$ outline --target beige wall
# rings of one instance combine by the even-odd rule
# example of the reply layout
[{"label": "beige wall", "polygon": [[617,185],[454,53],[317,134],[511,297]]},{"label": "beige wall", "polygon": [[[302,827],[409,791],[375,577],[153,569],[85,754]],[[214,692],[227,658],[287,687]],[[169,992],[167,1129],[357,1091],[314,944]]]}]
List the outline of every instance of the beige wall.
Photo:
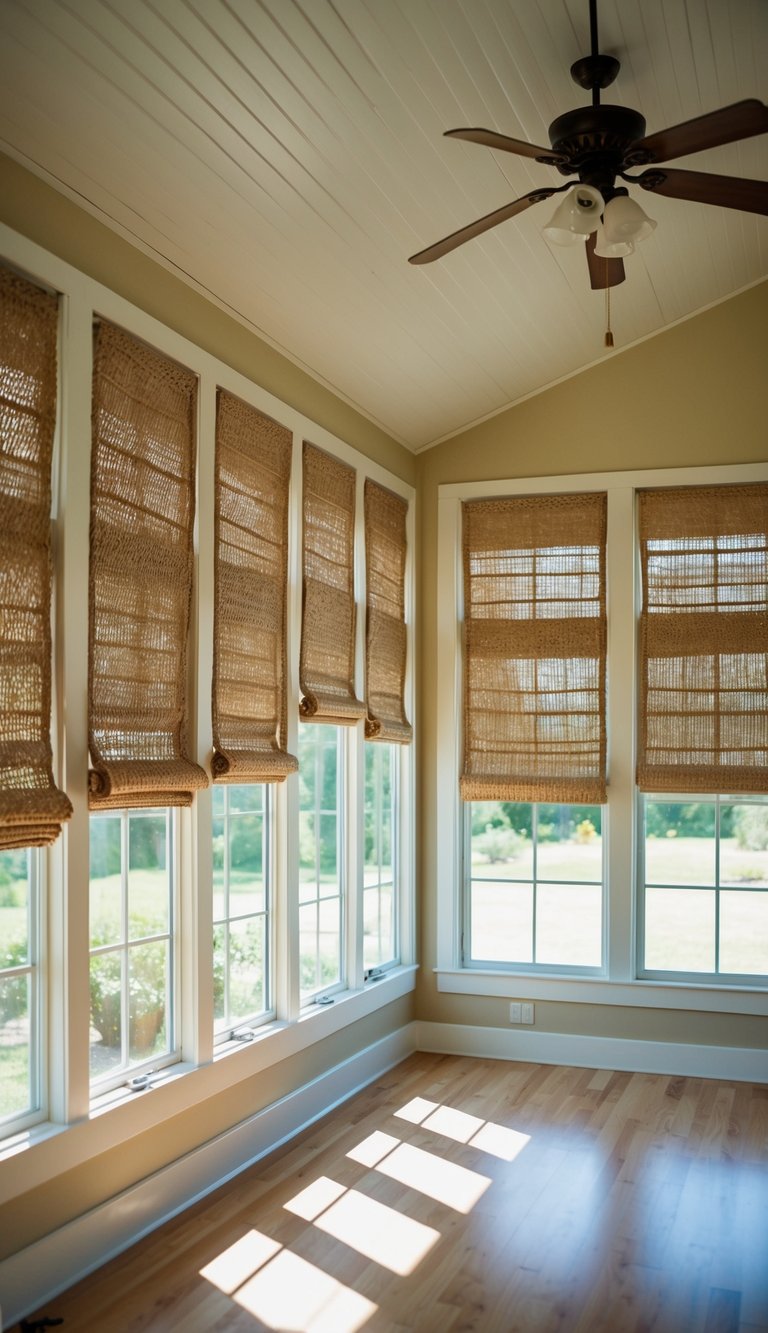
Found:
[{"label": "beige wall", "polygon": [[[757,462],[768,459],[768,284],[762,284],[714,308],[523,403],[419,456],[419,603],[421,607],[419,740],[422,760],[420,798],[421,969],[417,989],[417,1016],[434,1021],[508,1027],[508,1000],[439,994],[434,979],[436,924],[436,709],[435,705],[437,488],[440,483],[618,470]],[[676,1042],[764,1047],[768,1039],[766,1019],[537,1001],[537,1030]]]}]

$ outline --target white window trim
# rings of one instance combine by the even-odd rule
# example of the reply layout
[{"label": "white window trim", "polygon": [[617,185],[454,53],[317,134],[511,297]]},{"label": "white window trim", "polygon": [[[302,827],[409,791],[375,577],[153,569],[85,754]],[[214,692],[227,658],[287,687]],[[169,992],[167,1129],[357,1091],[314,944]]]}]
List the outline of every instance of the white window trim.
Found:
[{"label": "white window trim", "polygon": [[[220,386],[278,420],[293,433],[292,491],[301,501],[301,443],[306,438],[357,470],[362,514],[362,486],[366,476],[408,500],[406,614],[407,648],[406,709],[414,721],[415,671],[415,488],[225,363],[117,294],[0,222],[0,256],[35,281],[61,294],[59,496],[62,519],[55,533],[55,593],[58,624],[54,639],[54,750],[59,759],[60,781],[72,801],[73,815],[55,844],[46,851],[49,893],[46,1007],[48,1032],[47,1105],[40,1124],[14,1132],[0,1142],[3,1182],[0,1198],[7,1199],[141,1131],[296,1054],[415,989],[415,746],[401,747],[401,798],[404,821],[401,851],[401,964],[380,981],[364,984],[362,963],[332,1007],[300,1010],[297,959],[294,970],[289,949],[295,895],[286,890],[298,875],[297,847],[287,830],[298,826],[296,784],[276,784],[274,806],[275,978],[275,1019],[261,1026],[253,1043],[213,1044],[212,992],[205,960],[212,957],[212,875],[198,873],[211,842],[211,789],[198,793],[192,809],[180,811],[177,854],[181,897],[180,1060],[153,1077],[151,1098],[119,1088],[91,1099],[88,1040],[89,991],[87,966],[89,929],[87,893],[66,892],[66,885],[88,883],[87,696],[89,494],[91,415],[93,317],[107,318],[193,371],[198,376],[197,495],[213,493],[216,388]],[[210,696],[213,611],[213,517],[197,502],[194,535],[195,583],[190,634],[199,646],[190,656],[189,734],[194,758],[205,767],[212,748]],[[300,503],[290,507],[289,550],[288,699],[298,700],[301,567]],[[356,585],[358,612],[358,689],[363,689],[364,581]],[[362,884],[362,838],[351,839],[350,885]],[[289,705],[287,749],[295,753],[298,711]],[[357,727],[356,749],[363,747],[362,726]]]},{"label": "white window trim", "polygon": [[[612,587],[633,587],[636,564],[634,506],[635,490],[646,487],[691,486],[768,480],[768,464],[677,468],[446,484],[438,488],[437,714],[436,799],[440,817],[440,836],[437,842],[437,947],[435,972],[439,992],[545,1000],[755,1014],[768,1014],[768,992],[759,988],[640,980],[635,977],[633,822],[635,818],[634,780],[636,737],[635,609],[630,598],[612,594]],[[608,493],[608,740],[609,808],[606,859],[607,931],[604,976],[542,975],[527,971],[468,969],[461,966],[462,816],[457,784],[461,761],[461,641],[463,589],[461,550],[461,505],[464,500],[595,491]]]}]

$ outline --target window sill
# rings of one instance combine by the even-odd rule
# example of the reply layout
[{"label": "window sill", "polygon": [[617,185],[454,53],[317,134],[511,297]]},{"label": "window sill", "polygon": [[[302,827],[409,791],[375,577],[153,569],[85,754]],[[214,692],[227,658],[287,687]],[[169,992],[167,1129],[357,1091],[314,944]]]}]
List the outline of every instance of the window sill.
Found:
[{"label": "window sill", "polygon": [[135,1093],[123,1085],[93,1100],[88,1118],[66,1126],[45,1122],[7,1138],[0,1146],[0,1206],[56,1176],[122,1144],[127,1137],[149,1131],[168,1119],[288,1058],[298,1054],[415,989],[416,965],[395,968],[384,978],[360,990],[340,993],[331,1006],[313,1007],[292,1023],[276,1021],[256,1030],[253,1042],[226,1042],[216,1049],[212,1063],[198,1066],[180,1062],[156,1071],[146,1089]]},{"label": "window sill", "polygon": [[601,978],[546,977],[520,973],[435,968],[438,991],[447,993],[559,1002],[733,1013],[763,1016],[768,1015],[768,990],[718,985],[707,986],[679,983],[638,980],[619,982]]}]

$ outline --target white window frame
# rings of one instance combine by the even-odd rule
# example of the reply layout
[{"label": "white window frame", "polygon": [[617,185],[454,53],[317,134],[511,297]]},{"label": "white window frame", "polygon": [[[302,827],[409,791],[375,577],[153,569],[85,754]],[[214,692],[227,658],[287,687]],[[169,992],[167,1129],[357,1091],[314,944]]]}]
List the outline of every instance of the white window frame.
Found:
[{"label": "white window frame", "polygon": [[273,965],[275,1013],[248,1044],[232,1041],[213,1045],[211,791],[197,793],[192,807],[178,812],[179,948],[178,1061],[153,1076],[153,1097],[138,1100],[125,1085],[92,1099],[89,1072],[88,895],[67,888],[88,884],[88,555],[90,451],[82,446],[91,436],[92,334],[94,317],[108,319],[197,374],[197,501],[194,535],[195,581],[190,631],[190,756],[207,768],[212,750],[211,691],[213,640],[213,515],[216,390],[222,387],[283,424],[293,435],[293,465],[289,524],[288,707],[287,749],[295,754],[298,719],[298,658],[301,606],[301,444],[305,438],[357,470],[355,581],[358,625],[356,687],[362,696],[365,613],[363,486],[367,476],[408,500],[407,653],[406,710],[414,719],[414,608],[415,488],[216,357],[28,239],[0,223],[0,257],[34,281],[60,293],[60,403],[55,470],[59,490],[54,539],[55,599],[53,741],[58,781],[72,801],[73,815],[55,844],[43,853],[48,883],[45,984],[46,1056],[42,1066],[40,1122],[20,1139],[0,1143],[9,1198],[24,1193],[56,1172],[65,1170],[202,1101],[234,1087],[415,990],[415,845],[414,832],[415,746],[401,747],[401,964],[374,985],[366,985],[362,960],[362,915],[355,905],[362,892],[362,723],[349,729],[347,777],[356,797],[357,819],[347,819],[346,852],[351,893],[347,939],[347,986],[331,1006],[300,1009],[295,908],[289,885],[297,883],[297,785],[289,780],[274,787],[273,816],[275,943]]},{"label": "white window frame", "polygon": [[[635,889],[637,860],[635,843],[636,665],[636,599],[631,594],[637,585],[635,498],[638,488],[768,481],[768,464],[747,464],[730,466],[678,468],[543,477],[440,485],[438,495],[437,715],[436,800],[440,816],[440,836],[437,842],[437,947],[435,973],[439,992],[562,1001],[752,1014],[768,1013],[765,988],[718,983],[691,985],[683,981],[645,980],[636,975]],[[522,495],[574,493],[602,491],[608,495],[607,561],[608,597],[608,690],[607,713],[609,786],[603,826],[607,923],[604,976],[581,977],[564,972],[544,975],[530,971],[466,968],[461,965],[462,888],[462,815],[458,789],[461,755],[463,578],[461,560],[461,504],[466,500]]]}]

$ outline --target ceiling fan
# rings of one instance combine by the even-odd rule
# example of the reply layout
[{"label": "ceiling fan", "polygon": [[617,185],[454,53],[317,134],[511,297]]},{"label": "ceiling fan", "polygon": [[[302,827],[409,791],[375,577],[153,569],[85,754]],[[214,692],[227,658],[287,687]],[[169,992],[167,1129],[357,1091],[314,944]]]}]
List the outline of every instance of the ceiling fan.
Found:
[{"label": "ceiling fan", "polygon": [[[618,58],[598,52],[597,0],[589,0],[591,53],[571,65],[572,80],[592,93],[592,105],[565,112],[549,125],[550,150],[482,127],[447,130],[446,137],[464,140],[533,159],[579,181],[536,189],[470,223],[410,257],[409,263],[422,264],[441,258],[458,246],[556,194],[570,191],[544,232],[557,243],[585,241],[591,286],[597,289],[611,288],[626,278],[622,256],[632,252],[635,243],[655,227],[616,178],[660,195],[763,214],[768,214],[768,182],[651,165],[768,132],[768,107],[756,99],[746,99],[647,136],[645,119],[638,111],[618,105],[600,105],[600,91],[614,82],[621,66]],[[628,168],[649,167],[638,175],[627,175]]]}]

